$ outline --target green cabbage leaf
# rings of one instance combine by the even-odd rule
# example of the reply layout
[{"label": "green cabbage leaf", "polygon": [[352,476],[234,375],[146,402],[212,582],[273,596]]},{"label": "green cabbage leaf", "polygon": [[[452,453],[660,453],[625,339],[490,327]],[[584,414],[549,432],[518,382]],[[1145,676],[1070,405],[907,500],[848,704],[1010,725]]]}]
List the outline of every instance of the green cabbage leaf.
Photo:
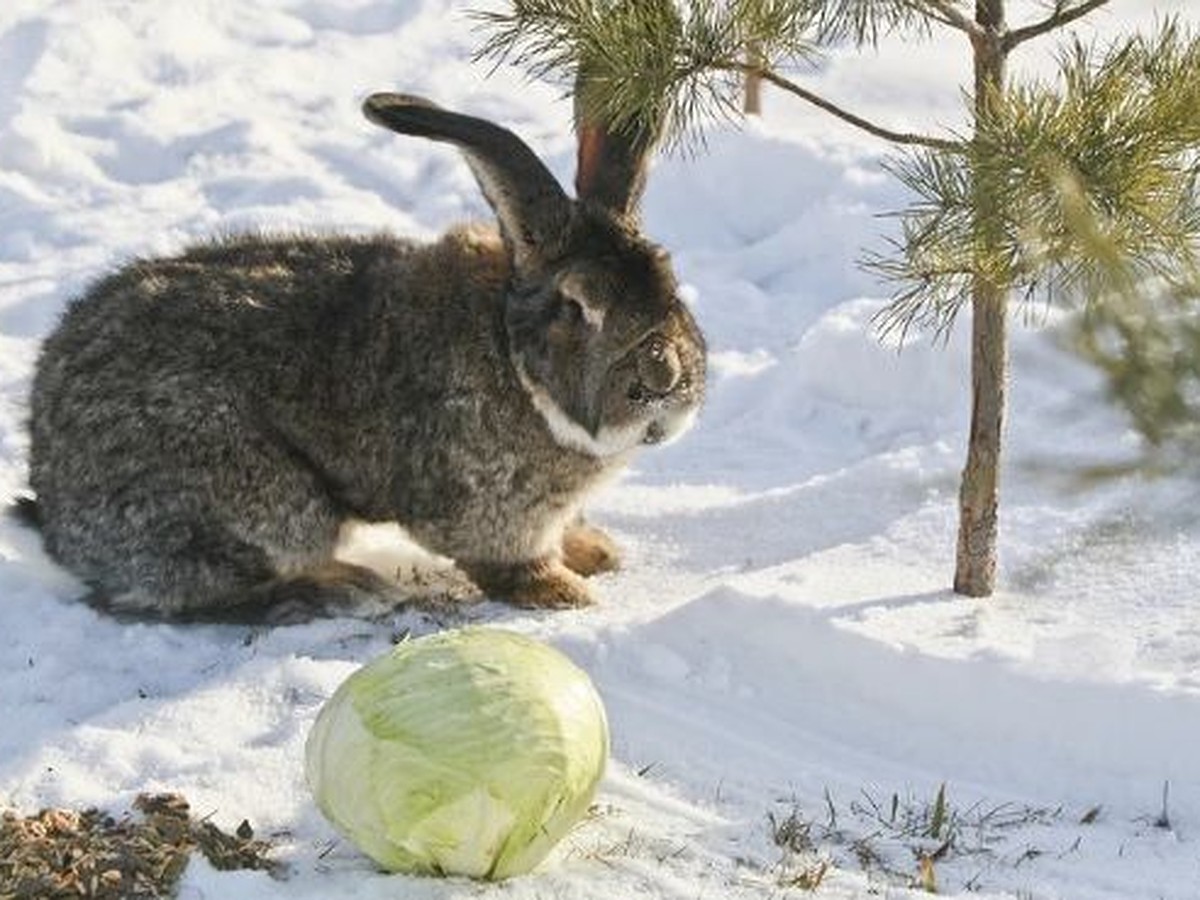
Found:
[{"label": "green cabbage leaf", "polygon": [[408,641],[349,676],[322,708],[306,741],[306,779],[320,810],[340,831],[384,869],[407,873],[501,879],[527,872],[537,865],[589,808],[606,764],[610,739],[603,704],[588,676],[557,650],[532,638],[496,628],[462,628]]}]

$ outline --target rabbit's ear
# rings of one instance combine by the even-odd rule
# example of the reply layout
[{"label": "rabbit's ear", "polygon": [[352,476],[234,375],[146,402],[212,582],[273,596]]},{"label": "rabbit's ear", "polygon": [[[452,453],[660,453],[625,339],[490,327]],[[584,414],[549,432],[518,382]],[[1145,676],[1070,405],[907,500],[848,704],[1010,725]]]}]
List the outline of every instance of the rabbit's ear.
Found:
[{"label": "rabbit's ear", "polygon": [[575,98],[575,127],[578,147],[575,185],[577,198],[598,203],[621,216],[636,220],[640,200],[644,189],[649,161],[661,131],[661,120],[633,122],[621,129],[609,128],[585,112],[584,92],[588,89],[583,73],[576,81]]},{"label": "rabbit's ear", "polygon": [[384,92],[370,95],[363,104],[363,112],[372,122],[399,133],[455,144],[465,157],[498,219],[505,242],[519,271],[535,271],[552,251],[554,243],[563,234],[571,214],[571,202],[550,171],[524,142],[509,130],[488,121],[442,109],[426,99],[409,95]]}]

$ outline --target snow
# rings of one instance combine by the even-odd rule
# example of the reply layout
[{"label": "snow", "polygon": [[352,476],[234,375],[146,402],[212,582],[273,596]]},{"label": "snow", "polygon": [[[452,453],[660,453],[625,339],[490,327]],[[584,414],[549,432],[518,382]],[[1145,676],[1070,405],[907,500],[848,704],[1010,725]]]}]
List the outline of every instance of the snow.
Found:
[{"label": "snow", "polygon": [[[218,824],[233,829],[244,817],[277,843],[289,880],[191,863],[182,898],[775,898],[805,893],[786,884],[814,860],[776,847],[771,828],[795,813],[833,864],[815,897],[903,896],[935,840],[901,835],[898,820],[928,814],[943,783],[966,850],[933,863],[940,892],[952,896],[1133,900],[1200,896],[1200,517],[1194,478],[1137,473],[1139,445],[1094,372],[1060,349],[1061,312],[1036,309],[1014,330],[1012,400],[1004,478],[1000,593],[984,601],[948,592],[968,402],[964,335],[897,348],[871,332],[886,292],[853,264],[863,247],[879,247],[902,195],[878,167],[880,145],[775,93],[764,117],[741,130],[713,129],[706,153],[659,160],[645,202],[646,231],[669,247],[712,349],[710,401],[695,430],[671,446],[647,451],[590,509],[627,549],[624,571],[597,580],[598,607],[538,615],[485,602],[433,619],[405,612],[381,623],[345,618],[271,629],[118,623],[74,601],[82,587],[43,555],[36,535],[9,518],[0,523],[0,803],[28,813],[49,805],[127,810],[139,791],[179,790]],[[170,252],[203,235],[251,228],[398,232],[422,238],[487,211],[464,164],[446,148],[396,137],[363,122],[357,104],[371,90],[401,88],[507,124],[525,136],[567,184],[573,161],[569,109],[556,88],[470,62],[476,39],[464,4],[448,0],[98,3],[81,0],[8,0],[0,10],[0,492],[24,489],[26,396],[37,348],[69,297],[132,255]],[[543,638],[566,652],[593,676],[611,715],[614,757],[596,809],[534,874],[497,886],[379,874],[320,817],[302,781],[303,740],[321,704],[348,674],[404,633],[484,620]],[[870,63],[839,53],[805,79],[840,100],[903,129],[958,125],[965,47],[885,45]],[[1189,2],[1106,5],[1082,34],[1098,40],[1173,12],[1196,20]],[[351,555],[436,567],[380,528],[357,536]],[[1029,50],[1018,71],[1044,73],[1047,55]],[[1014,3],[1013,22],[1046,6]],[[864,872],[863,846],[884,861]]]}]

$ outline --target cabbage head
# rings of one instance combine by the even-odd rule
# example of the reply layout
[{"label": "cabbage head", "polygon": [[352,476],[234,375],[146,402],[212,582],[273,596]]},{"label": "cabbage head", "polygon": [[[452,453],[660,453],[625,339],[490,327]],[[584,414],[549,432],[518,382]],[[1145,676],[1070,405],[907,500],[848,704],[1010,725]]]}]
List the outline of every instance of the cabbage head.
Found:
[{"label": "cabbage head", "polygon": [[351,675],[322,708],[308,737],[305,750],[307,782],[321,811],[349,840],[387,871],[500,879],[527,872],[536,866],[588,809],[607,762],[609,739],[604,707],[588,676],[557,650],[534,639],[501,629],[480,627],[447,631],[405,642]]}]

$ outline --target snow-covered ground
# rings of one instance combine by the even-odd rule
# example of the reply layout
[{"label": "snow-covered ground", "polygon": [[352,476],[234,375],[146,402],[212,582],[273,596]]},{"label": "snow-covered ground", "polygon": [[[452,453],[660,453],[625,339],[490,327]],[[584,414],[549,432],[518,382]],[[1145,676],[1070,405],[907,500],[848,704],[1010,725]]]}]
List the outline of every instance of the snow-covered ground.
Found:
[{"label": "snow-covered ground", "polygon": [[[485,602],[443,621],[490,621],[548,639],[590,671],[610,710],[615,754],[597,809],[535,874],[497,886],[381,875],[324,823],[302,783],[302,742],[321,703],[348,674],[405,630],[429,631],[436,623],[405,613],[384,624],[342,619],[268,630],[116,623],[73,601],[82,588],[43,556],[36,536],[9,519],[0,523],[0,806],[31,812],[48,805],[126,809],[139,791],[175,790],[228,829],[247,817],[290,867],[288,882],[192,863],[181,894],[188,898],[769,898],[798,895],[821,854],[833,859],[817,897],[904,896],[923,853],[956,838],[932,868],[941,893],[1077,899],[1200,898],[1200,490],[1184,477],[1086,477],[1137,458],[1138,444],[1093,372],[1057,348],[1055,313],[1016,330],[1004,490],[1001,590],[992,600],[968,601],[948,592],[967,405],[964,345],[887,347],[869,329],[884,292],[853,265],[863,246],[878,246],[888,223],[875,216],[904,200],[878,167],[878,144],[772,94],[764,121],[710,133],[708,153],[658,162],[646,200],[646,230],[671,249],[712,348],[710,401],[698,426],[678,444],[648,452],[590,510],[627,548],[626,570],[597,581],[598,607],[536,616]],[[568,183],[573,156],[568,107],[555,88],[469,61],[478,36],[451,0],[155,0],[7,0],[0,8],[0,494],[24,489],[26,395],[37,347],[69,297],[130,255],[172,251],[199,236],[248,228],[436,233],[457,219],[488,214],[466,168],[450,149],[385,133],[362,120],[357,104],[372,89],[404,89],[514,126]],[[956,125],[967,47],[887,46],[872,63],[838,56],[809,80],[841,101],[904,128]],[[1094,16],[1100,37],[1174,11],[1196,20],[1194,3],[1117,0]],[[948,817],[939,837],[925,836],[943,783]],[[391,535],[375,531],[352,548],[361,555],[387,551]],[[1047,3],[1023,3],[1012,17],[1044,13]]]}]

